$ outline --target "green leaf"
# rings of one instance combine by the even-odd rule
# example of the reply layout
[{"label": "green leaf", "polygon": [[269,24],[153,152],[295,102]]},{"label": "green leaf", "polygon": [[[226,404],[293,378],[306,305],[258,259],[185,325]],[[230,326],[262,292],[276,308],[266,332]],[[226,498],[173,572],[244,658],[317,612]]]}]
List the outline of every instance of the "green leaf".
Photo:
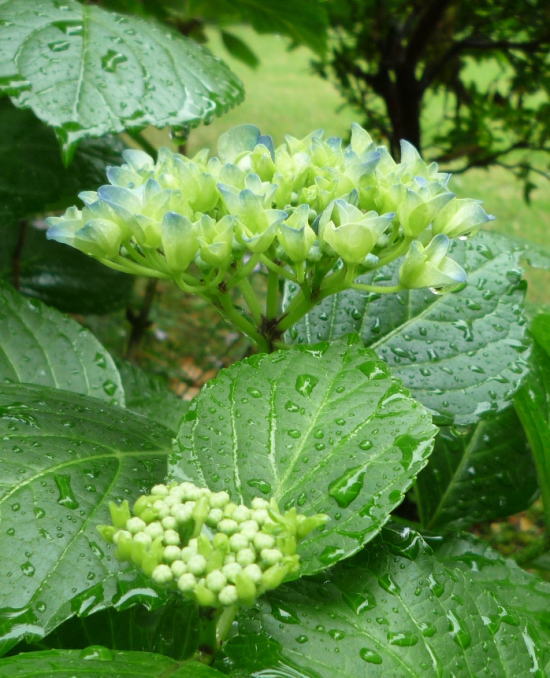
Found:
[{"label": "green leaf", "polygon": [[[125,610],[119,611],[110,608],[86,617],[73,617],[61,625],[39,643],[39,649],[52,648],[81,649],[91,645],[102,645],[114,650],[135,650],[153,652],[179,659],[190,657],[197,648],[197,630],[199,626],[198,608],[195,604],[176,593],[159,609],[149,610],[140,604]],[[15,649],[27,649],[23,647]]]},{"label": "green leaf", "polygon": [[254,356],[220,372],[218,376],[207,384],[191,405],[178,436],[179,449],[170,460],[169,473],[178,480],[189,478],[214,490],[227,490],[235,501],[249,503],[254,496],[273,497],[285,509],[295,506],[304,514],[326,513],[331,517],[325,527],[310,534],[300,546],[303,573],[308,574],[322,570],[357,551],[378,532],[426,462],[432,447],[435,430],[425,409],[413,399],[372,351],[359,346],[357,336],[347,340]]},{"label": "green leaf", "polygon": [[82,651],[54,650],[26,653],[0,660],[0,674],[12,678],[73,678],[77,675],[81,677],[96,678],[165,678],[214,678],[225,675],[199,662],[179,662],[163,656],[146,652],[117,652],[101,646],[91,646]]},{"label": "green leaf", "polygon": [[48,209],[63,208],[74,203],[78,192],[87,189],[92,189],[105,182],[105,166],[122,163],[121,153],[125,146],[118,138],[110,136],[87,140],[80,145],[69,168],[63,166],[58,142],[52,130],[45,125],[29,110],[20,110],[13,106],[8,99],[1,99],[0,104],[0,129],[4,130],[0,143],[0,156],[11,161],[0,163],[0,221],[4,223]]},{"label": "green leaf", "polygon": [[148,373],[128,361],[116,361],[124,388],[126,407],[163,425],[175,433],[179,430],[182,418],[189,408],[189,401],[185,401],[175,395],[168,387],[160,377]]},{"label": "green leaf", "polygon": [[[541,618],[548,620],[549,585],[522,571],[514,564],[493,554],[486,558],[458,546],[453,555],[432,550],[419,534],[407,528],[390,528],[353,559],[341,563],[329,573],[285,585],[271,593],[250,614],[240,617],[238,634],[223,647],[228,656],[223,666],[235,678],[262,675],[353,678],[359,677],[492,676],[506,677],[529,676],[544,677],[543,668],[548,660],[550,635]],[[453,561],[455,557],[468,559],[468,564]],[[498,580],[491,582],[491,573],[497,573]]]},{"label": "green leaf", "polygon": [[[403,291],[397,294],[379,295],[348,291],[326,299],[289,332],[290,340],[297,343],[312,343],[337,337],[354,331],[392,367],[393,371],[420,401],[435,412],[437,423],[467,425],[506,408],[526,373],[528,355],[525,322],[521,306],[525,291],[518,262],[522,252],[510,246],[506,237],[483,231],[470,241],[453,243],[452,256],[468,271],[468,285],[460,291],[437,296],[426,290]],[[395,264],[363,278],[367,282],[391,281],[399,265]]]},{"label": "green leaf", "polygon": [[320,0],[302,0],[298,3],[287,0],[241,0],[237,3],[227,0],[189,0],[186,4],[189,16],[200,16],[216,24],[241,23],[249,24],[259,33],[278,33],[290,37],[296,44],[305,45],[319,54],[323,54],[326,48],[328,23],[326,9]]},{"label": "green leaf", "polygon": [[81,393],[117,404],[124,404],[124,394],[119,373],[110,355],[89,331],[70,318],[36,300],[24,297],[7,285],[0,282],[0,318],[3,328],[3,336],[0,348],[0,382],[11,383],[15,382],[39,384]]},{"label": "green leaf", "polygon": [[26,295],[35,297],[65,312],[80,313],[103,314],[119,309],[127,305],[132,295],[134,278],[109,268],[71,247],[46,239],[45,232],[23,222],[17,225],[12,223],[0,224],[0,237],[5,246],[0,253],[0,278],[13,283],[17,280],[19,290]]},{"label": "green leaf", "polygon": [[440,431],[428,464],[416,480],[415,496],[423,525],[431,529],[464,526],[513,514],[528,508],[537,494],[537,481],[532,459],[523,430],[513,408],[509,408],[492,418],[481,420],[477,425],[460,429],[445,427]]},{"label": "green leaf", "polygon": [[54,128],[68,154],[72,145],[86,137],[153,125],[157,127],[195,125],[225,111],[243,99],[243,88],[237,77],[205,48],[155,21],[108,12],[96,6],[68,0],[62,4],[53,0],[38,0],[30,5],[27,0],[4,0],[0,4],[3,40],[0,46],[0,90],[9,95],[17,107],[31,108],[39,118]]},{"label": "green leaf", "polygon": [[224,46],[231,55],[253,69],[257,68],[260,62],[257,56],[247,44],[238,36],[226,30],[219,31]]},{"label": "green leaf", "polygon": [[165,476],[167,455],[171,444],[171,435],[168,430],[141,417],[91,398],[45,387],[17,385],[0,385],[0,513],[2,520],[0,535],[0,655],[24,638],[41,638],[72,615],[86,615],[112,605],[126,607],[139,602],[155,603],[160,597],[146,580],[117,562],[110,547],[100,538],[95,526],[109,521],[108,502],[134,498]]},{"label": "green leaf", "polygon": [[550,525],[550,314],[540,314],[533,319],[531,329],[535,342],[530,373],[515,397],[515,407],[528,439],[537,471],[538,481],[542,495],[546,519]]}]

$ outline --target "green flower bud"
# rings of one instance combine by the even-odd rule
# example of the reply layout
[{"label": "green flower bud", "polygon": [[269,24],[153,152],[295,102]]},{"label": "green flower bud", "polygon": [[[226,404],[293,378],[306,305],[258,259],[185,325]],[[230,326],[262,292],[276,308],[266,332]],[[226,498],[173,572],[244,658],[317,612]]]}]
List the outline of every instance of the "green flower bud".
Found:
[{"label": "green flower bud", "polygon": [[193,592],[199,605],[204,606],[212,607],[216,605],[217,599],[215,593],[208,588],[203,584],[199,582],[194,588]]},{"label": "green flower bud", "polygon": [[203,261],[213,266],[228,266],[231,262],[234,234],[236,222],[236,218],[230,215],[226,215],[219,222],[206,215],[202,215],[196,226],[196,230],[200,255]]},{"label": "green flower bud", "polygon": [[277,237],[279,242],[292,262],[304,261],[307,257],[310,250],[317,237],[315,233],[309,225],[308,220],[310,210],[308,205],[300,205],[286,220],[279,225],[278,233]]},{"label": "green flower bud", "polygon": [[143,530],[148,534],[154,539],[160,537],[164,534],[164,530],[163,526],[160,522],[156,521],[148,524]]},{"label": "green flower bud", "polygon": [[255,562],[256,558],[255,552],[250,548],[243,548],[237,552],[236,558],[236,562],[243,567],[247,566]]},{"label": "green flower bud", "polygon": [[392,218],[392,214],[380,216],[375,212],[369,212],[365,214],[355,206],[343,200],[335,200],[322,214],[319,223],[319,237],[347,263],[360,264],[375,246],[379,238],[388,227]]},{"label": "green flower bud", "polygon": [[108,505],[112,523],[116,527],[121,528],[125,528],[128,520],[130,520],[131,516],[128,500],[124,500],[120,505],[115,504],[114,502],[110,501]]},{"label": "green flower bud", "polygon": [[188,218],[174,212],[167,212],[164,216],[161,227],[161,242],[168,270],[173,273],[184,272],[192,261],[198,249],[199,245],[194,226]]},{"label": "green flower bud", "polygon": [[114,536],[117,532],[117,528],[112,525],[97,525],[97,529],[101,536],[108,542],[113,543],[114,540]]},{"label": "green flower bud", "polygon": [[137,517],[132,517],[127,520],[126,524],[126,528],[130,533],[134,534],[145,529],[146,524],[141,518]]},{"label": "green flower bud", "polygon": [[179,579],[181,576],[187,572],[187,567],[185,563],[181,560],[174,560],[171,564],[171,569],[175,577]]},{"label": "green flower bud", "polygon": [[171,563],[177,560],[181,557],[181,550],[177,546],[173,545],[169,545],[165,547],[163,553],[163,557],[166,562]]},{"label": "green flower bud", "polygon": [[197,554],[190,557],[187,564],[188,571],[195,575],[201,575],[205,572],[206,568],[206,561],[205,557],[199,554]]},{"label": "green flower bud", "polygon": [[152,579],[157,583],[162,584],[167,583],[173,580],[173,573],[170,567],[164,564],[159,564],[153,571],[151,575]]},{"label": "green flower bud", "polygon": [[469,236],[475,234],[483,223],[494,219],[494,217],[486,212],[481,205],[481,201],[470,199],[459,199],[455,198],[447,203],[437,214],[432,224],[432,232],[435,234],[442,233],[446,235],[450,238]]},{"label": "green flower bud", "polygon": [[177,585],[180,591],[186,593],[190,592],[194,590],[197,584],[196,579],[194,575],[190,573],[186,573],[181,575],[178,580]]},{"label": "green flower bud", "polygon": [[241,571],[235,579],[235,586],[239,601],[245,605],[252,605],[257,595],[257,592],[255,582],[247,575],[245,571]]},{"label": "green flower bud", "polygon": [[267,548],[262,550],[260,554],[263,561],[268,565],[274,565],[284,558],[282,552],[278,549],[271,549]]},{"label": "green flower bud", "polygon": [[424,184],[419,185],[418,190],[405,189],[401,199],[397,206],[397,213],[404,232],[407,237],[417,237],[421,232],[427,228],[439,211],[451,200],[455,197],[453,193],[447,191],[437,193],[437,188],[432,184]]},{"label": "green flower bud", "polygon": [[237,588],[232,585],[227,585],[219,592],[218,597],[221,604],[227,606],[235,604],[239,598]]},{"label": "green flower bud", "polygon": [[222,590],[227,583],[227,579],[225,575],[219,570],[215,570],[206,575],[206,585],[211,591],[216,593]]},{"label": "green flower bud", "polygon": [[446,256],[450,245],[449,239],[441,233],[433,238],[426,248],[418,241],[412,242],[399,271],[399,282],[403,287],[411,289],[427,287],[438,289],[451,287],[466,281],[466,273],[454,260]]},{"label": "green flower bud", "polygon": [[249,578],[256,584],[261,580],[262,576],[262,570],[255,562],[244,567],[243,571],[246,575]]},{"label": "green flower bud", "polygon": [[164,530],[164,536],[163,538],[166,545],[178,545],[180,542],[180,537],[177,531],[172,529]]}]

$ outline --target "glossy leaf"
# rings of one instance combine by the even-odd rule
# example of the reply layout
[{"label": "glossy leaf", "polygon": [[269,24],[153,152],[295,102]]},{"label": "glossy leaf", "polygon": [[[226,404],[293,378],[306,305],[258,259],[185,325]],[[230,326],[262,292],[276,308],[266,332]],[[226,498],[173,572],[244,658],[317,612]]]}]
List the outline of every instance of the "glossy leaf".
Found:
[{"label": "glossy leaf", "polygon": [[119,373],[110,355],[89,331],[70,318],[36,300],[24,297],[8,285],[0,282],[0,320],[2,324],[2,341],[0,347],[0,383],[32,383],[73,391],[118,404],[124,404],[124,394]]},{"label": "glossy leaf", "polygon": [[525,382],[515,396],[515,407],[525,431],[530,444],[534,461],[536,466],[539,485],[541,490],[546,518],[550,521],[550,314],[540,314],[534,318],[531,328],[535,343],[531,364],[531,370]]},{"label": "glossy leaf", "polygon": [[[544,678],[543,670],[549,655],[549,630],[540,619],[548,617],[547,607],[550,585],[522,571],[514,564],[494,554],[485,558],[459,541],[452,554],[433,551],[420,535],[407,528],[389,528],[365,550],[352,559],[341,563],[329,573],[285,585],[271,593],[251,614],[240,617],[238,634],[223,648],[228,656],[222,666],[235,678],[258,676],[282,676],[355,678],[359,677],[488,676],[502,677],[533,676]],[[455,561],[455,557],[469,560],[469,565]],[[498,581],[490,582],[492,573],[498,573]]]},{"label": "glossy leaf", "polygon": [[431,450],[435,430],[425,409],[413,399],[371,350],[363,348],[355,336],[348,340],[254,356],[220,372],[216,378],[207,384],[191,405],[178,436],[179,450],[171,457],[169,472],[176,479],[190,478],[215,490],[227,490],[235,501],[249,503],[254,496],[274,497],[284,509],[294,506],[304,514],[327,513],[331,518],[325,526],[309,535],[300,546],[303,574],[320,571],[355,552],[376,535],[425,463]]},{"label": "glossy leaf", "polygon": [[111,608],[96,613],[87,617],[74,617],[65,622],[38,644],[40,649],[50,648],[83,649],[90,645],[101,645],[114,650],[126,650],[154,652],[177,659],[184,659],[191,656],[197,648],[197,631],[199,623],[198,609],[193,603],[176,594],[158,609],[150,610],[141,605],[136,605],[127,610],[118,611]]},{"label": "glossy leaf", "polygon": [[48,209],[63,208],[74,203],[79,191],[93,189],[105,182],[105,166],[122,163],[121,155],[124,145],[118,138],[110,136],[86,140],[79,147],[69,167],[63,167],[59,145],[53,131],[44,124],[29,110],[21,110],[12,105],[8,98],[0,99],[0,128],[5,131],[0,141],[0,153],[3,158],[11,158],[13,162],[1,162],[0,167],[0,222],[4,223]]},{"label": "glossy leaf", "polygon": [[141,417],[81,395],[44,387],[14,384],[0,386],[0,510],[2,518],[0,536],[0,655],[25,637],[35,638],[44,636],[72,615],[85,615],[115,604],[119,607],[158,600],[158,594],[132,570],[123,569],[97,532],[96,526],[109,521],[108,502],[136,497],[165,476],[167,455],[171,445],[171,435],[168,430]]},{"label": "glossy leaf", "polygon": [[175,433],[179,430],[182,418],[189,406],[189,401],[185,401],[175,395],[168,387],[161,378],[146,372],[130,362],[124,361],[118,361],[117,366],[119,370],[123,384],[127,408],[145,416],[165,426]]},{"label": "glossy leaf", "polygon": [[[467,425],[506,408],[527,371],[526,325],[521,308],[525,287],[518,264],[522,252],[509,245],[507,237],[484,231],[470,241],[454,243],[452,255],[468,272],[468,285],[460,291],[437,296],[428,290],[404,291],[397,294],[379,295],[349,291],[328,298],[290,331],[289,336],[294,343],[311,343],[334,338],[354,331],[390,365],[395,373],[420,401],[436,413],[437,423]],[[396,274],[397,264],[365,277],[365,281],[388,282]]]},{"label": "glossy leaf", "polygon": [[0,660],[0,675],[16,678],[73,678],[77,676],[85,678],[175,678],[214,678],[224,676],[220,672],[198,662],[178,662],[162,655],[145,652],[113,651],[103,646],[91,646],[81,651],[59,650],[26,653]]},{"label": "glossy leaf", "polygon": [[428,464],[418,477],[416,483],[415,496],[422,522],[428,529],[456,528],[513,514],[526,509],[530,506],[537,494],[537,480],[530,451],[522,427],[513,408],[509,408],[492,418],[481,420],[477,425],[460,429],[446,427],[441,429]]},{"label": "glossy leaf", "polygon": [[11,283],[18,282],[18,288],[23,294],[37,298],[63,311],[73,313],[104,314],[126,306],[131,298],[134,281],[133,277],[113,270],[71,247],[46,239],[44,230],[39,230],[30,224],[10,222],[0,226],[0,236],[4,246],[0,255],[0,277]]},{"label": "glossy leaf", "polygon": [[242,85],[234,74],[205,48],[155,21],[108,12],[96,6],[67,0],[61,4],[53,0],[38,0],[30,4],[25,0],[4,0],[0,4],[0,21],[2,25],[2,40],[0,44],[0,90],[11,96],[16,106],[32,109],[39,118],[55,129],[66,150],[83,138],[145,126],[194,125],[226,110],[243,98]]}]

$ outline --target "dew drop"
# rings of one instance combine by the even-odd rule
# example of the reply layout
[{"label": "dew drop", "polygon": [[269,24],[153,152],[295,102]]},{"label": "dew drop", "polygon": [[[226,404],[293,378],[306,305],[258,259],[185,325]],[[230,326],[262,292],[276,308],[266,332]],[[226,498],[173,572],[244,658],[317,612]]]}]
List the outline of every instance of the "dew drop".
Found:
[{"label": "dew drop", "polygon": [[360,658],[364,661],[368,663],[377,664],[381,664],[383,660],[379,654],[372,650],[365,647],[360,649],[359,654]]},{"label": "dew drop", "polygon": [[262,479],[251,479],[247,481],[247,485],[256,489],[257,489],[264,494],[268,494],[272,492],[272,487],[269,483]]},{"label": "dew drop", "polygon": [[452,610],[449,610],[446,615],[450,623],[449,626],[449,630],[452,637],[456,644],[462,649],[467,649],[471,644],[471,637],[463,622],[455,614]]},{"label": "dew drop", "polygon": [[406,632],[389,632],[387,635],[387,639],[389,643],[398,646],[407,647],[416,645],[418,641],[418,637],[414,634]]},{"label": "dew drop", "polygon": [[313,390],[318,383],[319,379],[313,375],[307,374],[302,374],[297,376],[295,384],[295,390],[301,395],[305,397],[310,397]]},{"label": "dew drop", "polygon": [[117,387],[116,383],[111,380],[106,380],[102,385],[104,391],[107,395],[112,396],[117,391]]},{"label": "dew drop", "polygon": [[114,658],[113,652],[106,647],[99,645],[93,645],[81,650],[79,657],[84,660],[108,661],[112,661]]},{"label": "dew drop", "polygon": [[79,507],[79,504],[75,497],[71,487],[71,476],[59,474],[61,475],[54,475],[54,480],[58,490],[59,494],[57,501],[58,504],[70,509],[75,509]]},{"label": "dew drop", "polygon": [[106,72],[114,73],[119,65],[126,62],[128,60],[126,56],[120,53],[110,49],[106,54],[101,57],[101,63],[103,70],[108,71]]},{"label": "dew drop", "polygon": [[329,495],[336,501],[339,506],[344,508],[350,505],[357,497],[361,491],[364,483],[365,471],[364,466],[357,466],[346,471],[342,476],[331,482],[328,488]]},{"label": "dew drop", "polygon": [[32,564],[31,562],[27,561],[21,565],[20,568],[24,575],[28,577],[32,577],[35,573],[35,568]]}]

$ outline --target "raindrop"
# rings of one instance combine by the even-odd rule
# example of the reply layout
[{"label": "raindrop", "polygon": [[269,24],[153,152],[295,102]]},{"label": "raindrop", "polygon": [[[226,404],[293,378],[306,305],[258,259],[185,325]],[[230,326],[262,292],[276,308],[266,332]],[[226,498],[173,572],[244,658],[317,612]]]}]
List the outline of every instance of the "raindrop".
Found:
[{"label": "raindrop", "polygon": [[295,388],[297,392],[301,395],[305,397],[309,397],[317,384],[318,384],[319,380],[318,378],[312,375],[307,374],[303,374],[297,376],[295,384]]},{"label": "raindrop", "polygon": [[416,645],[418,641],[418,637],[414,634],[406,632],[388,632],[387,637],[388,643],[399,646],[407,647]]},{"label": "raindrop", "polygon": [[304,644],[304,643],[308,642],[309,639],[308,636],[302,634],[302,635],[297,636],[295,640],[300,644]]},{"label": "raindrop", "polygon": [[379,380],[388,377],[388,370],[384,363],[375,360],[365,362],[358,366],[358,369],[368,378],[372,380]]},{"label": "raindrop", "polygon": [[300,620],[299,619],[294,612],[283,607],[279,604],[272,603],[271,612],[274,618],[286,624],[299,624]]},{"label": "raindrop", "polygon": [[57,40],[48,43],[49,49],[54,52],[61,52],[67,50],[70,46],[70,42],[66,40]]},{"label": "raindrop", "polygon": [[70,509],[75,509],[79,507],[79,504],[75,497],[71,487],[71,478],[67,475],[54,475],[54,480],[58,490],[59,494],[57,501],[58,504]]},{"label": "raindrop", "polygon": [[94,360],[95,364],[99,367],[104,369],[107,367],[107,363],[105,355],[101,353],[97,352],[95,355]]},{"label": "raindrop", "polygon": [[324,564],[328,566],[336,562],[346,555],[346,551],[342,547],[330,546],[326,546],[319,556],[319,560]]},{"label": "raindrop", "polygon": [[342,631],[337,629],[330,629],[328,632],[331,637],[335,640],[340,640],[344,638],[346,634]]},{"label": "raindrop", "polygon": [[106,380],[102,385],[104,391],[107,395],[112,396],[117,391],[117,387],[116,383],[111,380]]},{"label": "raindrop", "polygon": [[381,575],[378,579],[378,584],[385,590],[389,593],[395,595],[400,594],[400,588],[388,573]]},{"label": "raindrop", "polygon": [[272,489],[271,485],[263,479],[251,479],[247,481],[247,485],[256,489],[257,489],[264,494],[268,494],[271,493]]},{"label": "raindrop", "polygon": [[449,626],[449,630],[454,641],[462,649],[467,649],[471,644],[471,637],[463,622],[456,616],[452,610],[449,610],[446,616],[450,623]]},{"label": "raindrop", "polygon": [[35,573],[35,568],[32,564],[31,562],[27,561],[21,565],[20,568],[24,575],[28,577],[32,577]]},{"label": "raindrop", "polygon": [[287,434],[292,438],[297,439],[301,437],[301,432],[297,429],[289,429],[288,431],[287,429]]},{"label": "raindrop", "polygon": [[94,645],[88,647],[84,649],[80,652],[80,658],[84,660],[109,661],[112,661],[114,658],[113,652],[106,647],[99,645]]},{"label": "raindrop", "polygon": [[261,392],[257,389],[252,387],[248,387],[247,389],[247,393],[251,396],[255,398],[261,398],[262,396]]},{"label": "raindrop", "polygon": [[344,593],[343,597],[345,601],[353,611],[354,613],[358,615],[377,606],[374,596],[369,591],[364,594],[352,593]]},{"label": "raindrop", "polygon": [[109,50],[106,54],[102,56],[101,61],[102,68],[106,71],[112,73],[116,71],[118,65],[124,63],[128,60],[126,56],[114,50]]},{"label": "raindrop", "polygon": [[339,506],[344,508],[350,505],[353,500],[359,495],[364,483],[365,470],[363,466],[358,466],[348,470],[341,476],[329,484],[328,491],[329,495],[334,498]]},{"label": "raindrop", "polygon": [[368,663],[377,664],[381,664],[383,660],[379,654],[374,651],[365,647],[360,649],[359,654],[360,658],[364,661]]}]

